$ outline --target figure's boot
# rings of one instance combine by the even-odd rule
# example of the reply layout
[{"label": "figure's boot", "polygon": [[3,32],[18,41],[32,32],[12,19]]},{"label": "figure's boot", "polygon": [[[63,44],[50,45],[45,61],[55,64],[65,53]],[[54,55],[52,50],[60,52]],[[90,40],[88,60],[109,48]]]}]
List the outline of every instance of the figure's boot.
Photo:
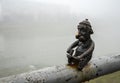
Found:
[{"label": "figure's boot", "polygon": [[68,59],[68,65],[71,65],[72,63],[72,61],[69,57]]},{"label": "figure's boot", "polygon": [[83,67],[79,66],[78,65],[78,70],[81,71],[82,71]]},{"label": "figure's boot", "polygon": [[83,67],[84,67],[82,61],[80,61],[77,68],[78,68],[78,70],[82,71]]},{"label": "figure's boot", "polygon": [[86,66],[89,61],[89,59],[87,58],[85,58],[79,61],[78,69],[81,70]]}]

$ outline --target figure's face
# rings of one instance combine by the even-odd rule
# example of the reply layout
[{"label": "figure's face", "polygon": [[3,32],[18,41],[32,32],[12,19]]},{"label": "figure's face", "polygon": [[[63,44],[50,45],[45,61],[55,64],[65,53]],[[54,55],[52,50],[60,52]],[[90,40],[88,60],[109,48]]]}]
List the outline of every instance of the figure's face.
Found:
[{"label": "figure's face", "polygon": [[87,26],[83,24],[79,24],[78,27],[78,33],[82,35],[88,34],[87,33]]},{"label": "figure's face", "polygon": [[88,27],[86,26],[88,25],[83,24],[79,24],[78,26],[78,30],[79,40],[83,42],[87,40],[90,36]]}]

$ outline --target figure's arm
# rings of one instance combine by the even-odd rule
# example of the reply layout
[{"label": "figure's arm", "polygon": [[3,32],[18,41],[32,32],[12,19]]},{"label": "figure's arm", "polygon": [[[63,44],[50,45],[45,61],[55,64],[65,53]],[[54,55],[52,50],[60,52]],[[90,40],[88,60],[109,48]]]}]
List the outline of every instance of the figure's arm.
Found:
[{"label": "figure's arm", "polygon": [[67,53],[70,53],[72,49],[76,47],[78,45],[79,41],[80,40],[75,40],[77,41],[73,42],[67,50]]},{"label": "figure's arm", "polygon": [[90,53],[94,50],[94,46],[95,46],[94,42],[92,40],[91,47],[90,45],[89,49],[87,49],[84,53],[77,57],[79,59],[80,59],[87,56],[88,54],[89,56],[89,52]]}]

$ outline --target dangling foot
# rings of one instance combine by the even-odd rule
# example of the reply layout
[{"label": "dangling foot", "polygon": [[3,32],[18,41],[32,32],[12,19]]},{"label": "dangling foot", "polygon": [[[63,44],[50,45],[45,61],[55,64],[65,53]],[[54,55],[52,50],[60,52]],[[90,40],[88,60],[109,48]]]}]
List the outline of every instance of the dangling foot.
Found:
[{"label": "dangling foot", "polygon": [[71,65],[72,63],[71,59],[68,58],[68,65]]},{"label": "dangling foot", "polygon": [[80,61],[78,65],[78,70],[81,71],[82,71],[83,67],[84,67],[82,61]]},{"label": "dangling foot", "polygon": [[79,64],[77,69],[80,71],[82,71],[83,67],[82,68]]}]

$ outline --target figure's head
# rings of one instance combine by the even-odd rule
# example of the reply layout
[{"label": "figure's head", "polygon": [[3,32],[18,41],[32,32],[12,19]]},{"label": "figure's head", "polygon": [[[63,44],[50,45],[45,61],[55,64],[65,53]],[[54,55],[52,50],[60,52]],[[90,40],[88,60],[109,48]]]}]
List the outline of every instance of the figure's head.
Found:
[{"label": "figure's head", "polygon": [[78,28],[78,36],[76,36],[76,38],[83,42],[89,39],[91,34],[93,34],[93,30],[92,30],[90,22],[89,23],[88,19],[83,20],[85,21],[80,22],[77,28]]}]

